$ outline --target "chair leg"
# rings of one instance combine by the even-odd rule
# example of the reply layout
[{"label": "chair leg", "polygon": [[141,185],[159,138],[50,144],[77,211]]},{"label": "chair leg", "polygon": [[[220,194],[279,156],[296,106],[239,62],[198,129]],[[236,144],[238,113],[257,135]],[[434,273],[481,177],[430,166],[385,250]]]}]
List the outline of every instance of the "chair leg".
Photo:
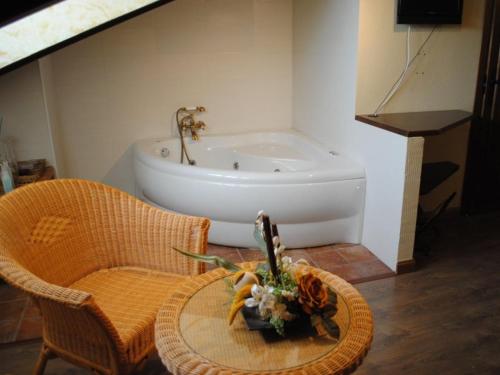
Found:
[{"label": "chair leg", "polygon": [[42,346],[39,357],[35,366],[33,373],[35,375],[43,375],[48,360],[52,358],[53,358],[53,353],[49,350],[51,349],[47,348],[45,344],[42,344]]}]

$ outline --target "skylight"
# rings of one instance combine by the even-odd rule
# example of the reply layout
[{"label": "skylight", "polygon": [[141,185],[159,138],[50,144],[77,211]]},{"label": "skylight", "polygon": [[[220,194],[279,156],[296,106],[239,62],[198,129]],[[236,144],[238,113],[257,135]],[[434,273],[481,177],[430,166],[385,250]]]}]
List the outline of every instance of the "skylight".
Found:
[{"label": "skylight", "polygon": [[0,73],[41,56],[54,50],[114,24],[169,1],[147,0],[64,0],[4,26],[0,30]]}]

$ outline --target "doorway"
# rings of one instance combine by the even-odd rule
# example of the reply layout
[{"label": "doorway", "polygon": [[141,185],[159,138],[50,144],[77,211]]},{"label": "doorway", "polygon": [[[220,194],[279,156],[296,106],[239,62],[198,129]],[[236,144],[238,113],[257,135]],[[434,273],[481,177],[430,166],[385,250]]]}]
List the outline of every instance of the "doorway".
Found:
[{"label": "doorway", "polygon": [[486,0],[483,35],[474,109],[474,118],[471,124],[469,143],[469,151],[466,169],[462,207],[462,213],[467,214],[485,213],[500,210],[500,91],[499,86],[500,78],[499,49],[500,39],[500,0]]}]

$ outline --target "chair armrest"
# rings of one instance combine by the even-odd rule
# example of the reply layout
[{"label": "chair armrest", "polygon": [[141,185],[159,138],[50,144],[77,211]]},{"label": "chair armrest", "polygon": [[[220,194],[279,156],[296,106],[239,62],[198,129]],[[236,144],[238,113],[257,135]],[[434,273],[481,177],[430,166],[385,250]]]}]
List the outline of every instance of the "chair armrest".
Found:
[{"label": "chair armrest", "polygon": [[51,300],[34,298],[40,309],[43,320],[43,331],[44,343],[61,357],[73,362],[96,369],[102,373],[109,373],[109,368],[115,374],[129,373],[130,367],[133,363],[128,360],[126,348],[117,331],[109,319],[102,311],[92,298],[76,308]]},{"label": "chair armrest", "polygon": [[125,347],[113,325],[95,302],[91,294],[83,291],[67,288],[45,282],[5,256],[0,255],[0,274],[9,284],[22,290],[32,297],[42,314],[44,343],[61,356],[71,361],[82,363],[84,357],[87,366],[105,371],[110,368],[115,369],[115,373],[121,373],[128,369],[122,368],[127,362]]},{"label": "chair armrest", "polygon": [[109,226],[107,231],[103,232],[107,243],[105,254],[102,254],[107,264],[102,264],[101,267],[132,266],[142,267],[161,271],[186,275],[198,274],[205,271],[205,265],[174,251],[173,247],[199,254],[205,254],[206,252],[210,221],[206,218],[183,215],[164,211],[144,203],[128,195],[128,199],[115,200],[116,204],[120,204],[119,211],[120,215],[107,215]]},{"label": "chair armrest", "polygon": [[92,297],[89,293],[82,291],[75,290],[48,283],[26,270],[20,265],[5,256],[0,255],[0,274],[9,284],[22,290],[35,298],[42,298],[74,307],[79,307],[88,301]]}]

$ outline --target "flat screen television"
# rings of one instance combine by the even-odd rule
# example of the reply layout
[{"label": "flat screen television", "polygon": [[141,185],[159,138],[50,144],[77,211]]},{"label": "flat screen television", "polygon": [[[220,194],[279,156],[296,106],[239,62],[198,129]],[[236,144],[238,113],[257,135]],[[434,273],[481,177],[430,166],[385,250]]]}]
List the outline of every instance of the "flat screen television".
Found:
[{"label": "flat screen television", "polygon": [[461,24],[462,18],[463,0],[398,0],[397,13],[397,24]]}]

